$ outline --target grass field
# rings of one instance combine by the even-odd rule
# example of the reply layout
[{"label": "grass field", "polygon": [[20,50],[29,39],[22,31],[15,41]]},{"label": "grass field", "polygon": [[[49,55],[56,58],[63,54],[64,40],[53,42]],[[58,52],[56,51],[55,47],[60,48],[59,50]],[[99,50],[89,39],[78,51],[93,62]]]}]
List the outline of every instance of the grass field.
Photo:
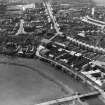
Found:
[{"label": "grass field", "polygon": [[51,99],[65,95],[64,94],[60,89],[60,87],[58,86],[53,82],[45,78],[35,71],[34,72],[29,69],[22,67],[15,66],[11,65],[12,66],[8,65],[0,64],[0,105],[29,105],[42,102],[43,101],[48,101],[46,100]]}]

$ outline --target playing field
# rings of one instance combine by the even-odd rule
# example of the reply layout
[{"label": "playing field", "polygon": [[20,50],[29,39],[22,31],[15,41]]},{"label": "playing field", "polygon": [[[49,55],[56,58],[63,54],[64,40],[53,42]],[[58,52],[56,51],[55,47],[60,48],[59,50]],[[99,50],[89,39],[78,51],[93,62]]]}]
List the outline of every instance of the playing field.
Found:
[{"label": "playing field", "polygon": [[50,80],[46,77],[38,73],[36,69],[36,71],[34,71],[28,68],[20,66],[5,64],[0,64],[0,105],[34,105],[34,104],[49,100],[54,99],[58,97],[63,97],[61,96],[65,95],[65,94],[57,84]]}]

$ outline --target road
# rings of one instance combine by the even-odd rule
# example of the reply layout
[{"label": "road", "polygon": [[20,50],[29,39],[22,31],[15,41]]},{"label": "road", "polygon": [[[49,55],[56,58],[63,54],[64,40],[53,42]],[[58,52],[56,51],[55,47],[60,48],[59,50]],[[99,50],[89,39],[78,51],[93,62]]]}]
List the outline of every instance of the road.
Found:
[{"label": "road", "polygon": [[62,35],[62,32],[60,32],[60,28],[58,26],[58,22],[57,24],[55,16],[53,16],[53,11],[52,13],[53,8],[51,6],[50,2],[48,0],[47,2],[43,0],[44,5],[53,23],[54,27],[56,31],[55,37],[54,35],[50,40],[54,39],[56,36],[61,35]]},{"label": "road", "polygon": [[84,17],[80,20],[82,20],[84,22],[95,25],[99,27],[101,27],[102,30],[105,26],[105,23],[103,22],[102,24],[101,21],[95,20],[91,18],[88,16]]}]

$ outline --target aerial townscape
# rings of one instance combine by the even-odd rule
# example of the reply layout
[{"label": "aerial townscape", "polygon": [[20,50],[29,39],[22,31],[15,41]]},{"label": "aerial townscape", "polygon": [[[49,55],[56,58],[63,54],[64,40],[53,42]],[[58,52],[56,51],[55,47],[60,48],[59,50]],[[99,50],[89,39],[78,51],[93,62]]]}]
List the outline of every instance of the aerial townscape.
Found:
[{"label": "aerial townscape", "polygon": [[1,56],[0,63],[0,105],[105,105],[105,8],[105,4],[104,0],[41,0],[0,0],[0,58]]}]

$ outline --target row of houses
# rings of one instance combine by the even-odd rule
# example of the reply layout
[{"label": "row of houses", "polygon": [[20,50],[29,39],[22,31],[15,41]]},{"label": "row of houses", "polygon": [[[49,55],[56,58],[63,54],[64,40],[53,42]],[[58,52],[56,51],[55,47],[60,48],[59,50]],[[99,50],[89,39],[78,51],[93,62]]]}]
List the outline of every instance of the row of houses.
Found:
[{"label": "row of houses", "polygon": [[[41,60],[41,55],[43,60],[43,56],[44,57],[50,61],[52,62],[51,65],[54,62],[58,62],[53,65],[56,65],[62,72],[62,70],[68,73],[70,70],[70,72],[74,72],[75,76],[77,72],[77,77],[81,75],[81,79],[82,77],[86,79],[86,81],[88,80],[92,82],[93,85],[95,85],[104,90],[105,88],[105,73],[104,69],[105,64],[102,62],[97,60],[97,57],[100,57],[101,55],[97,53],[92,52],[87,50],[81,49],[78,47],[74,45],[76,44],[69,43],[69,45],[67,46],[64,44],[57,42],[59,43],[54,42],[50,42],[45,40],[46,41],[42,41],[42,43],[37,50],[36,56],[37,55]],[[68,68],[70,69],[68,70],[64,69],[60,69],[64,66]],[[39,56],[38,54],[39,51]],[[68,48],[69,46],[69,50]]]}]

